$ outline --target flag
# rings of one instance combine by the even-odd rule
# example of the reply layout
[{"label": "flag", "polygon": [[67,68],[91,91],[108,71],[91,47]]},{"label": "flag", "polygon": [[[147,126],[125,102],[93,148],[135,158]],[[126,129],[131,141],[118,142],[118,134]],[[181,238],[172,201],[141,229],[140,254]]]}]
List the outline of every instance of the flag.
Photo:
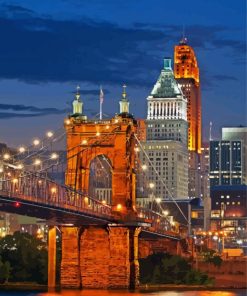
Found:
[{"label": "flag", "polygon": [[102,105],[104,98],[104,94],[101,86],[100,91],[100,102]]}]

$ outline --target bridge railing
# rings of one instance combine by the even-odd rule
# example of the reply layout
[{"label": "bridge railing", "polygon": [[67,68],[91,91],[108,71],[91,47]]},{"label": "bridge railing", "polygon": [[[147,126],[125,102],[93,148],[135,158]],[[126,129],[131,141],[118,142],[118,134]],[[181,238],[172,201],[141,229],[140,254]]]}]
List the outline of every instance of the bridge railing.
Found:
[{"label": "bridge railing", "polygon": [[97,216],[111,217],[112,215],[111,207],[97,200],[85,195],[84,194],[66,186],[61,185],[44,177],[33,174],[25,174],[27,175],[16,177],[18,178],[4,180],[0,180],[0,194],[10,197],[17,198],[24,201],[34,202],[39,204],[52,206],[68,210],[72,210],[80,212],[89,213],[93,214]]},{"label": "bridge railing", "polygon": [[174,234],[175,230],[175,228],[168,220],[168,219],[161,214],[156,212],[149,209],[138,207],[140,208],[137,208],[138,217],[143,219],[147,219],[151,224],[152,225],[150,229],[148,230],[153,230],[156,232],[162,233],[166,233],[166,234],[170,232]]}]

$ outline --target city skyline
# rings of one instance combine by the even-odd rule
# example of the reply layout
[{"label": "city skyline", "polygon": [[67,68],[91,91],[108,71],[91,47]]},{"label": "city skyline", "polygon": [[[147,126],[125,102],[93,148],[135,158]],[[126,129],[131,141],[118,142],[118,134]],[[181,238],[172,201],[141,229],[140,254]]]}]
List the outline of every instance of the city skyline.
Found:
[{"label": "city skyline", "polygon": [[[137,1],[129,2],[119,1],[118,6],[112,1],[105,1],[103,6],[100,0],[82,4],[78,1],[55,1],[51,4],[46,1],[36,3],[17,1],[0,1],[1,5],[0,14],[2,18],[1,30],[4,40],[1,50],[2,66],[0,86],[0,122],[1,126],[0,141],[14,147],[32,140],[35,136],[42,137],[47,130],[60,128],[64,118],[70,111],[77,83],[81,86],[81,93],[87,115],[91,117],[99,112],[99,99],[100,85],[103,85],[104,95],[103,111],[111,116],[117,112],[123,84],[127,83],[127,91],[130,102],[130,112],[138,118],[146,118],[146,98],[152,89],[164,56],[173,57],[174,46],[178,44],[183,34],[183,26],[190,46],[194,48],[201,72],[203,137],[205,142],[209,135],[209,122],[213,121],[213,137],[218,139],[221,126],[246,125],[244,108],[246,95],[245,84],[245,31],[244,0],[236,3],[218,1],[214,2],[210,1],[198,3],[194,1],[193,12],[181,1],[180,9],[176,9],[175,4],[168,3],[164,4],[157,0],[154,5],[149,1],[142,1],[142,5]],[[140,16],[136,13],[144,6],[145,10]],[[203,18],[198,16],[203,8],[204,12]],[[210,9],[214,3],[214,10]],[[226,17],[231,13],[231,18]]]}]

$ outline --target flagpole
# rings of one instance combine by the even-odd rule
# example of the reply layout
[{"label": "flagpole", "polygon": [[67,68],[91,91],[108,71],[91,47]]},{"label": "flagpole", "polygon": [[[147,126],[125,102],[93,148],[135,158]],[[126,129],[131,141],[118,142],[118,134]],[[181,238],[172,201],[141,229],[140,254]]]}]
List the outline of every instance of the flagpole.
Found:
[{"label": "flagpole", "polygon": [[102,86],[100,86],[100,98],[99,96],[100,104],[100,112],[99,115],[101,121],[102,119],[102,107],[104,94],[102,88]]},{"label": "flagpole", "polygon": [[100,111],[99,116],[100,114],[100,120],[102,120],[102,101],[100,99]]}]

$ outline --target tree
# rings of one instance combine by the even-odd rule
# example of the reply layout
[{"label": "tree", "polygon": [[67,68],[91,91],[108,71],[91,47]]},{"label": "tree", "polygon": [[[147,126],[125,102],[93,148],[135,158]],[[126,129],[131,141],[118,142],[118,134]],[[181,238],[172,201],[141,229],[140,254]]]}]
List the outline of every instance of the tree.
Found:
[{"label": "tree", "polygon": [[7,282],[8,282],[8,280],[10,276],[10,269],[11,271],[10,263],[8,261],[4,262],[3,263],[2,258],[0,255],[0,282],[1,284]]},{"label": "tree", "polygon": [[150,255],[146,258],[140,260],[140,279],[141,283],[145,284],[149,283],[158,284],[198,284],[202,285],[209,284],[210,280],[207,275],[199,271],[192,269],[191,263],[179,256],[175,255],[174,256],[166,253],[159,253]]},{"label": "tree", "polygon": [[4,262],[8,261],[12,267],[10,279],[12,281],[29,281],[41,283],[47,283],[47,247],[45,243],[33,236],[26,233],[15,232],[13,235],[8,235],[0,240],[0,255],[4,258]]},{"label": "tree", "polygon": [[222,259],[220,255],[217,255],[216,251],[211,249],[206,249],[205,251],[200,254],[203,256],[204,261],[215,265],[216,267],[220,267],[222,263],[223,260]]}]

